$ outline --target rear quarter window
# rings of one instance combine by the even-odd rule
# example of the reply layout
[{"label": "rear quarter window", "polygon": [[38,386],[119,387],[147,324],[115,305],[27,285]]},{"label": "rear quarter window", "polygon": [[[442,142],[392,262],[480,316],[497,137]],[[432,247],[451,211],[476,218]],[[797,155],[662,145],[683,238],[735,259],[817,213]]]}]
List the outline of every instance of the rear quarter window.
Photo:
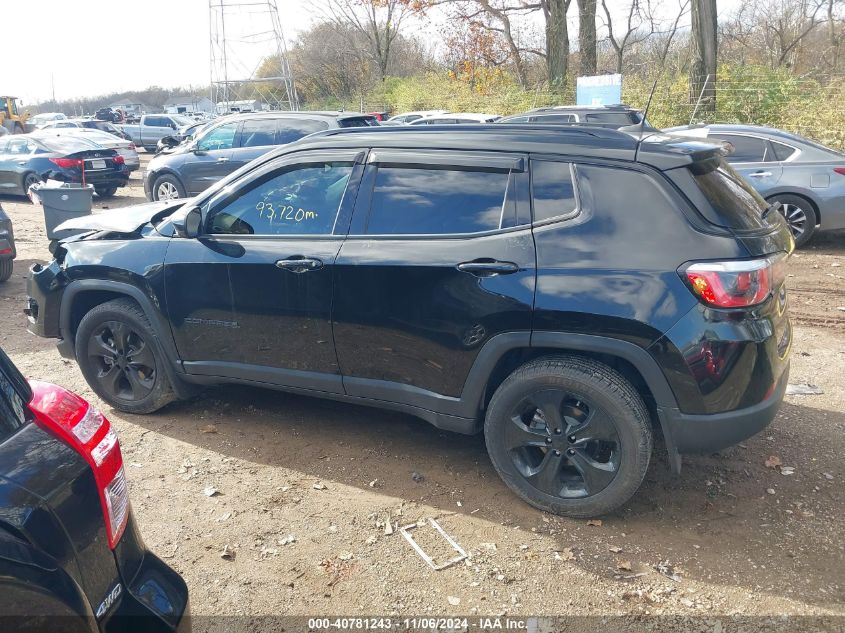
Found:
[{"label": "rear quarter window", "polygon": [[691,175],[697,189],[703,196],[709,208],[700,208],[699,211],[712,223],[729,228],[743,230],[752,230],[768,228],[777,217],[778,213],[769,213],[764,220],[763,215],[769,205],[753,188],[722,159],[693,164],[688,170]]},{"label": "rear quarter window", "polygon": [[0,348],[0,442],[8,437],[27,422],[28,414],[26,404],[32,396],[25,379]]}]

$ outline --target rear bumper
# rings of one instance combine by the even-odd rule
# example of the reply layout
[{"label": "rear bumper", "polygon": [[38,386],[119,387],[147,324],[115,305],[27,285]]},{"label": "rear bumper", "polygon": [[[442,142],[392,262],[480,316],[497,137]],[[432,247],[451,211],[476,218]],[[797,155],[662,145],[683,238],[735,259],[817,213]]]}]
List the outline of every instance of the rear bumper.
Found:
[{"label": "rear bumper", "polygon": [[787,365],[767,398],[755,405],[727,412],[706,414],[684,414],[677,409],[661,408],[659,412],[666,423],[671,434],[675,449],[681,454],[690,453],[712,452],[731,446],[758,433],[770,424],[779,410],[788,382],[789,369]]}]

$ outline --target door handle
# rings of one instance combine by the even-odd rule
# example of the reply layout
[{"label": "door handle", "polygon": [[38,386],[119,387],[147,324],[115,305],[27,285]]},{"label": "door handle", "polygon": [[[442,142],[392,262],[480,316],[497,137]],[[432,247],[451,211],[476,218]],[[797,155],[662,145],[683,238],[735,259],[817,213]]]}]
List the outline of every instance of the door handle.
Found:
[{"label": "door handle", "polygon": [[299,274],[314,270],[321,269],[324,264],[320,259],[314,258],[307,258],[300,256],[293,256],[289,258],[277,260],[274,265],[278,268]]},{"label": "door handle", "polygon": [[757,178],[767,177],[771,177],[773,173],[766,171],[759,171],[751,173],[750,172],[749,176]]},{"label": "door handle", "polygon": [[480,259],[461,263],[456,266],[459,271],[466,272],[479,277],[488,277],[503,274],[510,274],[518,271],[519,267],[516,263],[489,259]]},{"label": "door handle", "polygon": [[216,160],[217,163],[223,163],[228,161],[230,159],[226,157],[221,157]]}]

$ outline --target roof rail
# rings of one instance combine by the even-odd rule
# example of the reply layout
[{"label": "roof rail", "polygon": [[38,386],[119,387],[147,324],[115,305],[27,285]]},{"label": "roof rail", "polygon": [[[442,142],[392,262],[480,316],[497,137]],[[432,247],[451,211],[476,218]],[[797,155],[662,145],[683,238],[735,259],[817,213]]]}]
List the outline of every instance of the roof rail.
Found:
[{"label": "roof rail", "polygon": [[376,134],[409,134],[439,132],[462,133],[482,133],[513,134],[517,132],[531,132],[545,136],[552,134],[589,136],[597,138],[620,138],[631,139],[631,135],[609,128],[580,126],[576,125],[544,125],[540,127],[532,124],[512,124],[504,125],[483,123],[462,125],[448,124],[424,126],[391,126],[337,128],[322,131],[309,135],[309,137],[375,133]]}]

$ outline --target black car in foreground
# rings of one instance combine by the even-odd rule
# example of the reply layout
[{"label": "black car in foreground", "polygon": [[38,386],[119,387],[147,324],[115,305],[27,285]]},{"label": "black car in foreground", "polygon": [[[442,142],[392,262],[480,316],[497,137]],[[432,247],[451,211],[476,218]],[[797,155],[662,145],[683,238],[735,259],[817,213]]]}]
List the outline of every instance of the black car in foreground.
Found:
[{"label": "black car in foreground", "polygon": [[649,463],[655,433],[661,433],[674,470],[680,471],[682,453],[718,450],[756,433],[773,419],[786,389],[792,335],[787,310],[784,263],[795,246],[784,222],[723,160],[721,145],[654,135],[642,139],[606,128],[477,125],[334,130],[313,135],[254,161],[195,199],[145,205],[70,221],[63,226],[92,231],[60,243],[50,264],[30,269],[27,310],[32,333],[58,339],[62,355],[76,359],[91,388],[114,407],[134,413],[150,413],[202,386],[229,382],[257,385],[409,412],[445,430],[484,434],[493,464],[511,490],[536,507],[573,516],[602,515],[627,501],[640,486]]},{"label": "black car in foreground", "polygon": [[120,447],[114,428],[98,410],[74,393],[53,384],[26,380],[0,349],[0,610],[5,631],[55,632],[189,631],[187,586],[181,577],[145,548],[132,515]]},{"label": "black car in foreground", "polygon": [[75,183],[84,182],[93,185],[97,194],[106,197],[113,195],[117,189],[127,184],[130,172],[123,158],[116,150],[104,148],[93,142],[83,138],[66,136],[46,137],[26,135],[10,135],[0,139],[0,193],[25,195],[31,185],[49,179]]},{"label": "black car in foreground", "polygon": [[16,256],[16,251],[12,221],[0,205],[0,282],[4,282],[11,277],[13,270],[13,262]]}]

